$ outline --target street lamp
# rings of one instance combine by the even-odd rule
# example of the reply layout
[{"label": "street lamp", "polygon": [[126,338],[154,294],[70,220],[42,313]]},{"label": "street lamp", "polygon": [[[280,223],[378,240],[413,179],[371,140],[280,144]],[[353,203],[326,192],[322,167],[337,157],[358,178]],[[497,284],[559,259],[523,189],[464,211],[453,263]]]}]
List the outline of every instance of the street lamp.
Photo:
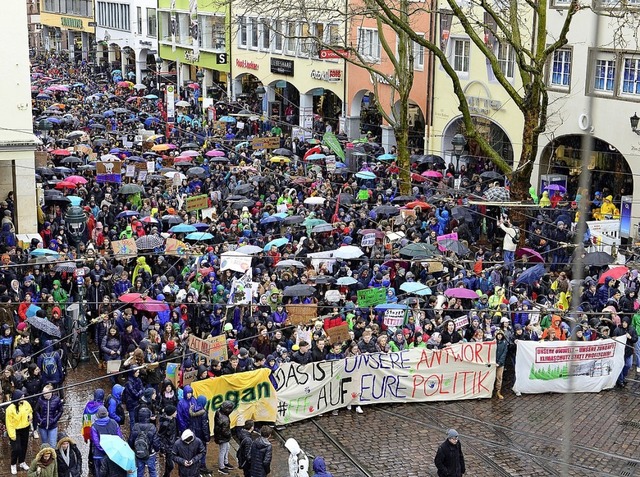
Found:
[{"label": "street lamp", "polygon": [[[203,70],[198,69],[196,73],[196,77],[197,81],[200,86],[200,93],[199,98],[196,99],[200,100],[202,105],[200,109],[204,111],[204,106],[205,86],[204,82],[205,74],[201,71]],[[196,107],[197,105],[197,101],[196,102]]]},{"label": "street lamp", "polygon": [[638,135],[640,135],[640,129],[638,129],[638,125],[640,120],[640,118],[635,112],[634,115],[630,117],[630,122],[632,131],[636,133]]},{"label": "street lamp", "polygon": [[459,163],[460,157],[464,151],[467,142],[465,138],[462,134],[456,134],[452,139],[451,143],[453,148],[453,154],[456,158],[456,171],[459,172]]}]

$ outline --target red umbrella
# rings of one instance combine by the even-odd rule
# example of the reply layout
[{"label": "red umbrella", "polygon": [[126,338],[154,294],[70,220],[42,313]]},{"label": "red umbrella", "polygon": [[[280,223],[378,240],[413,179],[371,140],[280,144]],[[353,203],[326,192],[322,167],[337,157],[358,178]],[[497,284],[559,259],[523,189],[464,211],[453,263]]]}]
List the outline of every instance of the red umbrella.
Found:
[{"label": "red umbrella", "polygon": [[536,251],[529,248],[521,248],[516,250],[515,254],[517,258],[521,258],[522,256],[526,255],[531,262],[537,262],[544,263],[544,258]]},{"label": "red umbrella", "polygon": [[55,149],[51,151],[50,150],[50,154],[58,156],[66,156],[64,157],[71,155],[70,151],[69,151],[66,149]]},{"label": "red umbrella", "polygon": [[121,296],[117,299],[125,303],[133,303],[140,302],[141,300],[142,294],[138,293],[129,293],[121,295]]},{"label": "red umbrella", "polygon": [[174,164],[187,163],[192,163],[193,159],[192,157],[188,156],[179,156],[174,159]]},{"label": "red umbrella", "polygon": [[305,159],[309,156],[313,154],[320,153],[322,152],[322,148],[320,146],[316,146],[312,148],[311,148],[305,153],[303,158]]},{"label": "red umbrella", "polygon": [[156,219],[150,216],[147,216],[140,219],[141,222],[146,223],[158,223],[160,222]]},{"label": "red umbrella", "polygon": [[76,188],[76,184],[72,182],[68,181],[65,180],[65,181],[58,182],[55,186],[56,189],[74,189]]},{"label": "red umbrella", "polygon": [[433,170],[429,170],[422,173],[422,176],[429,178],[442,178],[443,176],[441,172]]},{"label": "red umbrella", "polygon": [[431,208],[431,205],[423,201],[413,201],[406,204],[406,207],[412,209],[419,207],[422,209],[429,208]]},{"label": "red umbrella", "polygon": [[200,86],[196,83],[191,83],[186,86],[192,89],[200,89]]},{"label": "red umbrella", "polygon": [[610,269],[603,273],[600,277],[598,283],[603,284],[606,277],[610,277],[613,279],[619,279],[630,270],[625,266],[619,266]]},{"label": "red umbrella", "polygon": [[452,298],[469,299],[478,299],[479,297],[475,291],[464,288],[456,287],[458,288],[450,288],[445,291],[445,296]]},{"label": "red umbrella", "polygon": [[141,311],[154,312],[167,311],[169,308],[168,304],[164,303],[164,302],[148,298],[144,298],[143,300],[138,302],[134,303],[134,308],[135,308]]},{"label": "red umbrella", "polygon": [[414,182],[425,182],[427,179],[419,174],[415,173],[412,173],[411,176],[411,181]]},{"label": "red umbrella", "polygon": [[71,175],[66,178],[66,181],[71,182],[75,184],[87,184],[88,181],[83,177],[81,176],[75,175]]}]

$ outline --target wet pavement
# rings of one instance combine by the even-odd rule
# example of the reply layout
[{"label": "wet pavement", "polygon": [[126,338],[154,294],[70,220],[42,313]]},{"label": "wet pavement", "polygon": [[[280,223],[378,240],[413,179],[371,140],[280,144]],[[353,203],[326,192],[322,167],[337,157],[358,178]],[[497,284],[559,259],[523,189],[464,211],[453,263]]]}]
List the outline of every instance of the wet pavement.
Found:
[{"label": "wet pavement", "polygon": [[[330,415],[288,426],[272,438],[274,453],[271,477],[288,477],[287,453],[283,446],[284,438],[295,437],[310,457],[321,455],[326,459],[329,471],[336,477],[436,476],[432,458],[448,427],[454,427],[459,431],[467,464],[467,475],[476,477],[513,476],[532,477],[561,475],[565,396],[557,394],[534,395],[517,397],[508,391],[503,401],[493,400],[462,401],[446,403],[387,405],[364,407],[365,413],[361,415],[344,410],[337,416]],[[571,400],[572,449],[565,475],[591,477],[640,477],[640,456],[636,450],[640,438],[640,382],[636,381],[636,373],[632,371],[627,389],[606,391],[598,394],[577,394]],[[75,439],[83,455],[86,476],[88,448],[81,436],[82,414],[86,401],[91,399],[95,387],[103,387],[108,393],[111,384],[107,378],[90,383],[83,383],[99,375],[95,361],[81,364],[77,370],[69,372],[66,385],[75,385],[67,391],[65,410],[59,428]],[[9,475],[9,446],[7,438],[3,438],[0,447],[0,476]],[[208,447],[208,467],[216,469],[217,447],[212,441]],[[35,456],[41,441],[32,439],[27,463]],[[229,456],[235,465],[235,444]],[[239,477],[243,474],[236,469],[230,475]]]}]

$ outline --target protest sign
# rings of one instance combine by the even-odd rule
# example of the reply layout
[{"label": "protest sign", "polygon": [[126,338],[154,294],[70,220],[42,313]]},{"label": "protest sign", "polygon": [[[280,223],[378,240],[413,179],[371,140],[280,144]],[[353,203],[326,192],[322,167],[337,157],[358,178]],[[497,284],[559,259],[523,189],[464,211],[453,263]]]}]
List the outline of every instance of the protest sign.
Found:
[{"label": "protest sign", "polygon": [[182,377],[182,386],[190,385],[192,382],[196,380],[197,376],[197,370],[191,370],[193,371],[189,371],[183,372]]},{"label": "protest sign", "polygon": [[280,147],[280,138],[275,136],[271,137],[254,137],[252,140],[252,150],[267,149],[276,149]]},{"label": "protest sign", "polygon": [[168,363],[166,367],[165,376],[166,374],[166,379],[167,379],[173,383],[176,388],[178,387],[178,376],[179,364],[177,363]]},{"label": "protest sign", "polygon": [[247,305],[252,303],[253,290],[252,279],[252,269],[249,267],[242,277],[238,279],[233,278],[228,300],[228,305]]},{"label": "protest sign", "polygon": [[361,247],[369,247],[375,245],[376,235],[375,233],[368,233],[363,235],[361,242]]},{"label": "protest sign", "polygon": [[405,318],[405,314],[406,310],[400,309],[391,308],[385,310],[383,320],[384,324],[388,327],[399,327],[403,326]]},{"label": "protest sign", "polygon": [[201,195],[193,196],[187,198],[186,201],[185,208],[187,212],[195,211],[207,208],[208,206],[208,197],[205,193]]},{"label": "protest sign", "polygon": [[112,242],[112,249],[116,258],[130,258],[137,255],[137,246],[134,238],[129,238],[127,239],[118,240]]},{"label": "protest sign", "polygon": [[328,329],[326,331],[332,344],[338,343],[342,343],[350,338],[349,327],[347,323],[342,324]]},{"label": "protest sign", "polygon": [[602,340],[591,342],[577,342],[565,341],[549,342],[517,341],[516,378],[513,391],[523,393],[541,393],[596,392],[614,387],[623,367],[626,338],[622,337],[615,340]]},{"label": "protest sign", "polygon": [[167,238],[165,244],[165,254],[167,255],[178,256],[186,254],[187,250],[187,247],[185,243],[179,240],[172,238]]},{"label": "protest sign", "polygon": [[469,325],[469,319],[467,315],[462,315],[464,316],[458,317],[453,320],[455,325],[455,329],[458,330],[465,326]]},{"label": "protest sign", "polygon": [[288,318],[291,322],[292,325],[306,324],[314,321],[317,316],[317,304],[309,304],[305,305],[287,305],[286,308]]},{"label": "protest sign", "polygon": [[241,273],[245,273],[251,266],[252,256],[233,251],[229,251],[221,254],[220,271],[231,270],[236,271]]},{"label": "protest sign", "polygon": [[230,417],[232,428],[250,419],[265,422],[276,422],[276,408],[278,404],[275,391],[269,379],[271,371],[267,369],[258,369],[258,370],[222,376],[216,378],[193,382],[192,387],[196,397],[202,395],[206,397],[207,401],[206,408],[209,413],[209,420],[212,434],[213,433],[214,415],[224,401],[229,400],[237,404]]},{"label": "protest sign", "polygon": [[228,351],[226,339],[225,335],[218,335],[220,336],[211,337],[206,340],[209,344],[209,350],[208,355],[210,359],[215,359],[221,362],[228,360]]},{"label": "protest sign", "polygon": [[379,288],[370,288],[357,291],[357,303],[358,307],[362,307],[366,308],[372,306],[377,306],[375,305],[386,303],[387,287],[383,287]]},{"label": "protest sign", "polygon": [[487,398],[492,396],[495,379],[495,342],[479,342],[475,343],[459,343],[443,349],[412,349],[399,352],[364,354],[342,360],[324,361],[303,365],[284,363],[273,373],[277,391],[277,424],[286,424],[310,418],[351,405],[361,405],[387,403],[399,403]]}]

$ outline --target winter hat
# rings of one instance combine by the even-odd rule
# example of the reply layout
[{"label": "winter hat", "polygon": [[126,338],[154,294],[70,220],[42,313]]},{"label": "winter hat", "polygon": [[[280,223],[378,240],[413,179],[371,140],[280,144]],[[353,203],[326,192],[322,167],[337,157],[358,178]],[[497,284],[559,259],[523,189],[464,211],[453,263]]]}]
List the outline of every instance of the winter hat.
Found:
[{"label": "winter hat", "polygon": [[245,357],[249,354],[247,349],[245,348],[240,348],[239,351],[239,355],[243,357]]},{"label": "winter hat", "polygon": [[169,354],[173,352],[175,350],[176,346],[176,345],[175,341],[171,340],[168,340],[166,343],[166,350],[167,354]]},{"label": "winter hat", "polygon": [[109,414],[106,408],[107,407],[101,406],[98,408],[97,415],[98,418],[103,418],[108,417]]},{"label": "winter hat", "polygon": [[168,404],[165,408],[164,410],[166,415],[168,416],[173,415],[176,411],[177,410],[176,406],[172,405],[173,404]]},{"label": "winter hat", "polygon": [[194,436],[193,432],[189,429],[187,429],[182,433],[181,438],[181,440],[185,442],[190,442],[193,440]]},{"label": "winter hat", "polygon": [[454,429],[452,428],[447,431],[447,439],[455,438],[459,437],[459,436],[458,432]]}]

